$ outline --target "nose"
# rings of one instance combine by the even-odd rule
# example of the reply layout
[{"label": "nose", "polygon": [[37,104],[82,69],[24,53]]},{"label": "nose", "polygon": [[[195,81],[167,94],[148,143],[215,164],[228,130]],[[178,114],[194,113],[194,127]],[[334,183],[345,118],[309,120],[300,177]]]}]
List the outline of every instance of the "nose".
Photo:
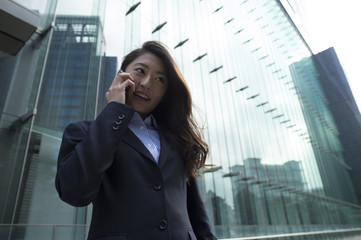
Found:
[{"label": "nose", "polygon": [[140,82],[140,86],[142,86],[144,88],[150,89],[151,85],[151,77],[150,75],[146,75],[146,76],[142,78]]}]

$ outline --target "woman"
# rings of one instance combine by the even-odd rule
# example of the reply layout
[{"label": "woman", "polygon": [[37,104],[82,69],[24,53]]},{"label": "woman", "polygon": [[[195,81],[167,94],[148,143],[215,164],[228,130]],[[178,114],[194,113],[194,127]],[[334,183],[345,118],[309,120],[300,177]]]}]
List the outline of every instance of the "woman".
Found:
[{"label": "woman", "polygon": [[195,179],[205,162],[208,151],[206,143],[202,140],[201,135],[192,115],[192,101],[188,87],[172,57],[163,45],[157,42],[150,41],[143,44],[142,48],[134,50],[125,57],[120,72],[115,77],[111,86],[106,94],[108,104],[95,121],[83,121],[71,124],[65,130],[59,154],[56,181],[56,187],[61,199],[74,206],[84,206],[93,203],[92,219],[88,239],[140,239],[171,239],[175,240],[196,239],[216,239],[211,230],[208,218]]}]

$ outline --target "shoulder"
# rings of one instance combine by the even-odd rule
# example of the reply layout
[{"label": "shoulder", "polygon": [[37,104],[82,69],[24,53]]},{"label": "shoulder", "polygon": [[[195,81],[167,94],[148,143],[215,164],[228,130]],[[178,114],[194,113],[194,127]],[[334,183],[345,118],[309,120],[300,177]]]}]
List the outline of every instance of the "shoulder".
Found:
[{"label": "shoulder", "polygon": [[63,140],[68,140],[72,139],[75,140],[79,138],[79,140],[88,134],[89,126],[90,126],[92,121],[77,121],[79,122],[74,122],[69,124],[65,129],[63,135]]},{"label": "shoulder", "polygon": [[87,131],[90,125],[93,121],[89,121],[85,120],[84,121],[80,121],[71,123],[65,128],[65,132],[69,131],[73,131],[77,129],[85,131]]}]

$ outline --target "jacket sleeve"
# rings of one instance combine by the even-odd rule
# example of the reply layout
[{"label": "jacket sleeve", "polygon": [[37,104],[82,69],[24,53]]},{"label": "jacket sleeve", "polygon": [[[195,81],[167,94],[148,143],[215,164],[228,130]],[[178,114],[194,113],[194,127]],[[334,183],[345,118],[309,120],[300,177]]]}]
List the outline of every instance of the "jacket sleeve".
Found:
[{"label": "jacket sleeve", "polygon": [[110,102],[94,121],[84,121],[70,124],[64,131],[58,158],[57,170],[55,184],[59,195],[62,200],[74,206],[84,206],[89,204],[98,193],[104,173],[112,164],[116,147],[128,125],[133,115],[134,111],[131,107],[115,102]]},{"label": "jacket sleeve", "polygon": [[213,233],[211,227],[204,203],[199,190],[198,184],[196,179],[192,178],[189,182],[187,189],[187,203],[188,213],[192,226],[194,232],[198,240],[215,240],[217,239]]}]

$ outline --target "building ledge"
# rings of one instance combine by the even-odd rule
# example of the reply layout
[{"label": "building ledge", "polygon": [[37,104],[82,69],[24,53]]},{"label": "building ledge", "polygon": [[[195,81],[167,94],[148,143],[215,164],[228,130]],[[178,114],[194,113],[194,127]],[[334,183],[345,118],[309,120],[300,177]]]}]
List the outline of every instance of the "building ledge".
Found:
[{"label": "building ledge", "polygon": [[0,25],[0,50],[4,52],[12,55],[16,55],[21,49],[25,44],[25,42],[29,39],[39,26],[41,18],[39,14],[24,7],[12,1],[6,0],[0,0],[0,20],[3,24]]}]

